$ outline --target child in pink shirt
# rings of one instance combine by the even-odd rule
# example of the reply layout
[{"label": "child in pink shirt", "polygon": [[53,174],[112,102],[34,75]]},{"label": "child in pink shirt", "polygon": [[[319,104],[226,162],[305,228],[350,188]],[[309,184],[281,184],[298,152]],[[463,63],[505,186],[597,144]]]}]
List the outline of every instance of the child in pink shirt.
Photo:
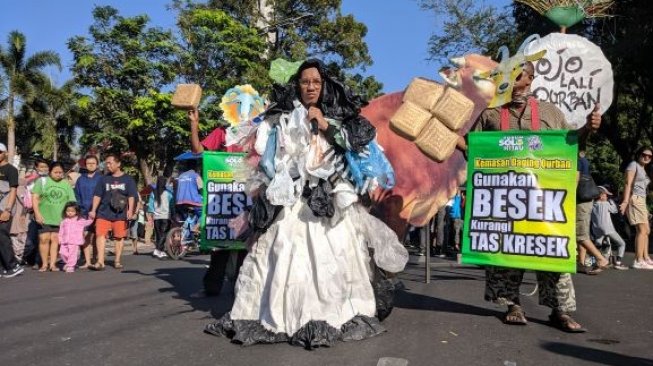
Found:
[{"label": "child in pink shirt", "polygon": [[73,273],[78,259],[79,251],[79,247],[85,243],[84,230],[87,226],[93,223],[93,219],[81,219],[81,207],[75,202],[68,202],[65,206],[62,214],[64,218],[60,224],[58,236],[59,237],[60,249],[59,253],[62,259],[65,263],[64,268],[66,273]]}]

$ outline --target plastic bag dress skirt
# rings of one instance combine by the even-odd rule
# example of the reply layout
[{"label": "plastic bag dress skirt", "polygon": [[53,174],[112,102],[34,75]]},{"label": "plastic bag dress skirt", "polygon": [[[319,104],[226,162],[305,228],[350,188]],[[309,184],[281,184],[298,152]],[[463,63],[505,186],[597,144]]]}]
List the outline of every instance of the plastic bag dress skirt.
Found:
[{"label": "plastic bag dress skirt", "polygon": [[[402,269],[407,260],[407,254],[391,230],[356,204],[342,210],[340,219],[336,222],[328,218],[315,216],[304,199],[300,199],[293,206],[285,207],[271,226],[257,241],[244,261],[236,285],[236,297],[232,310],[215,323],[209,325],[204,329],[208,333],[230,337],[235,342],[243,344],[287,342],[309,348],[332,345],[339,340],[357,340],[378,335],[385,330],[376,317],[377,307],[373,286],[369,252],[370,242],[376,242],[374,251],[384,256],[380,261],[383,266],[392,261],[392,270]],[[389,250],[379,250],[380,241],[394,247]],[[375,229],[374,238],[369,237]]]}]

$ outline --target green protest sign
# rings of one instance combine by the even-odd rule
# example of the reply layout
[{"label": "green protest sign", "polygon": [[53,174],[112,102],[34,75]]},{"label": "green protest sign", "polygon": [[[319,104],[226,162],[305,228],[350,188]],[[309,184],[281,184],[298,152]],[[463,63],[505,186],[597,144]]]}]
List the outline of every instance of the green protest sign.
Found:
[{"label": "green protest sign", "polygon": [[238,216],[246,209],[251,206],[251,201],[245,193],[245,182],[236,180],[235,172],[244,164],[244,154],[240,153],[212,152],[203,152],[203,179],[204,183],[203,196],[203,209],[201,221],[201,250],[217,247],[231,249],[245,249],[244,242],[236,240],[236,232],[228,226],[230,220]]},{"label": "green protest sign", "polygon": [[467,189],[462,257],[463,263],[498,266],[555,272],[574,273],[576,269],[576,242],[575,223],[576,213],[577,133],[568,131],[502,131],[498,132],[475,132],[469,134]]}]

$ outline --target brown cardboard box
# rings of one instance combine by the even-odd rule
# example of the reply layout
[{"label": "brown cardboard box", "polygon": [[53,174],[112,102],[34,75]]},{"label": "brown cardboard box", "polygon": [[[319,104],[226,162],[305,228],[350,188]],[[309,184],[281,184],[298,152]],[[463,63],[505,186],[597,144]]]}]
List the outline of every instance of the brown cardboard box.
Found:
[{"label": "brown cardboard box", "polygon": [[202,94],[202,90],[200,86],[196,84],[178,84],[176,88],[175,92],[172,98],[171,103],[174,107],[182,109],[192,109],[196,108],[199,104]]}]

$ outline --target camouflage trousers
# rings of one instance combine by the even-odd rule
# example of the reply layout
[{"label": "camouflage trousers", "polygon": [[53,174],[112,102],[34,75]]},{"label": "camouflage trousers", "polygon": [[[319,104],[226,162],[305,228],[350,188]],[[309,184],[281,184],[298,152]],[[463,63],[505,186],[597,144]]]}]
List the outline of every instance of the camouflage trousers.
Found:
[{"label": "camouflage trousers", "polygon": [[[576,310],[575,292],[570,273],[557,273],[536,271],[537,280],[539,292],[539,304],[561,312],[571,313]],[[500,267],[486,267],[486,277],[485,300],[510,305],[520,305],[519,289],[523,279],[524,270]]]}]

